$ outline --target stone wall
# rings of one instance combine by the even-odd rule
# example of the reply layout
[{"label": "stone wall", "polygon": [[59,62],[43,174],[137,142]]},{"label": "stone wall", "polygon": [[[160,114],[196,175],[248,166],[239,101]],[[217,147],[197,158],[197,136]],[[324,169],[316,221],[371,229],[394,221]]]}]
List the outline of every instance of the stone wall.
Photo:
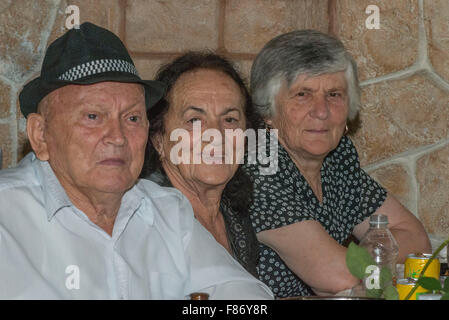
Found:
[{"label": "stone wall", "polygon": [[[4,152],[3,167],[13,167],[29,150],[25,130],[25,121],[18,108],[18,94],[24,84],[38,75],[44,52],[49,43],[65,31],[66,19],[70,16],[65,12],[68,5],[77,5],[80,10],[80,20],[93,22],[114,31],[128,47],[142,77],[152,79],[158,67],[184,51],[192,49],[209,49],[225,55],[234,61],[244,75],[248,75],[254,57],[264,44],[275,35],[296,29],[311,28],[334,34],[342,40],[356,58],[363,91],[363,105],[353,138],[360,154],[362,166],[389,190],[423,222],[435,245],[449,235],[449,108],[449,24],[447,18],[449,11],[449,1],[443,0],[182,0],[0,0],[0,146]],[[364,10],[374,3],[379,9],[379,29],[368,29],[365,22],[370,15]]]}]

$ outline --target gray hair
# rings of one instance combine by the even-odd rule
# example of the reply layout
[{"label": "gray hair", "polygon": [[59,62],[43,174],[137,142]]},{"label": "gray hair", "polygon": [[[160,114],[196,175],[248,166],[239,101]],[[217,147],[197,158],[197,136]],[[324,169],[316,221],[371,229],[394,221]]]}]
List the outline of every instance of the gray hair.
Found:
[{"label": "gray hair", "polygon": [[357,115],[360,105],[360,89],[357,74],[357,67],[355,61],[345,48],[341,41],[333,37],[315,30],[298,30],[275,37],[267,43],[257,56],[252,66],[250,81],[251,92],[256,111],[264,118],[273,116],[275,112],[275,98],[284,80],[289,88],[298,76],[306,74],[312,76],[344,71],[348,89],[349,105],[348,119],[353,120]]}]

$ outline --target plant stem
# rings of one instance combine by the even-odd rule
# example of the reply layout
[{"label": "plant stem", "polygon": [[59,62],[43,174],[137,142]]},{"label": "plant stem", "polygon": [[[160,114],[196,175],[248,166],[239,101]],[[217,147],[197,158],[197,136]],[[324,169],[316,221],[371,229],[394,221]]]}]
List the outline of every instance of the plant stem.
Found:
[{"label": "plant stem", "polygon": [[[434,259],[445,246],[449,244],[449,239],[448,239],[444,241],[432,255],[425,265],[423,269],[419,275],[418,279],[419,281],[419,278],[423,277],[425,272],[431,263]],[[404,300],[409,300],[409,299],[417,289],[419,285],[416,283],[412,289],[405,298]]]}]

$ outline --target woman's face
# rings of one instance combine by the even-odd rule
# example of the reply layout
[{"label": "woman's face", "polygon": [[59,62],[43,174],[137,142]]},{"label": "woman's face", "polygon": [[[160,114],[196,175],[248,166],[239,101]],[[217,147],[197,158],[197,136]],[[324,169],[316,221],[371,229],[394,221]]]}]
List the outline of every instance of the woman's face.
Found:
[{"label": "woman's face", "polygon": [[349,109],[348,104],[347,86],[343,71],[315,76],[300,75],[289,89],[285,83],[281,87],[275,99],[276,109],[275,116],[265,121],[274,128],[278,129],[279,139],[289,153],[296,159],[316,159],[321,160],[332,150],[337,147],[345,129]]},{"label": "woman's face", "polygon": [[[160,154],[164,168],[170,178],[181,179],[180,183],[187,183],[191,188],[196,184],[212,186],[223,186],[231,179],[238,167],[238,159],[242,154],[236,155],[237,147],[242,152],[241,146],[236,146],[236,138],[226,139],[225,129],[240,129],[245,132],[246,122],[244,107],[244,100],[239,87],[231,78],[222,72],[206,69],[199,69],[185,73],[179,77],[168,96],[169,108],[164,119],[164,132],[157,140],[155,144]],[[229,157],[231,151],[233,156],[226,160],[226,153]],[[212,137],[203,134],[211,133]],[[175,135],[170,139],[171,134]]]}]

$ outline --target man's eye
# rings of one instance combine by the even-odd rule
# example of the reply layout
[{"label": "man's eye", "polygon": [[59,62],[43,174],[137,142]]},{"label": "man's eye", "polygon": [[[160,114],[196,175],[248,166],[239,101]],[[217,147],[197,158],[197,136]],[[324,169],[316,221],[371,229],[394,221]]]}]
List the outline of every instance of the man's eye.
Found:
[{"label": "man's eye", "polygon": [[330,91],[329,96],[334,97],[341,97],[342,96],[341,93],[337,92],[331,92]]},{"label": "man's eye", "polygon": [[95,120],[99,117],[95,114],[89,114],[87,115],[88,119],[93,120]]},{"label": "man's eye", "polygon": [[306,96],[306,92],[298,92],[298,94],[297,95],[301,97],[302,97]]},{"label": "man's eye", "polygon": [[140,118],[138,117],[140,116],[133,116],[129,117],[129,120],[133,122],[138,122]]}]

